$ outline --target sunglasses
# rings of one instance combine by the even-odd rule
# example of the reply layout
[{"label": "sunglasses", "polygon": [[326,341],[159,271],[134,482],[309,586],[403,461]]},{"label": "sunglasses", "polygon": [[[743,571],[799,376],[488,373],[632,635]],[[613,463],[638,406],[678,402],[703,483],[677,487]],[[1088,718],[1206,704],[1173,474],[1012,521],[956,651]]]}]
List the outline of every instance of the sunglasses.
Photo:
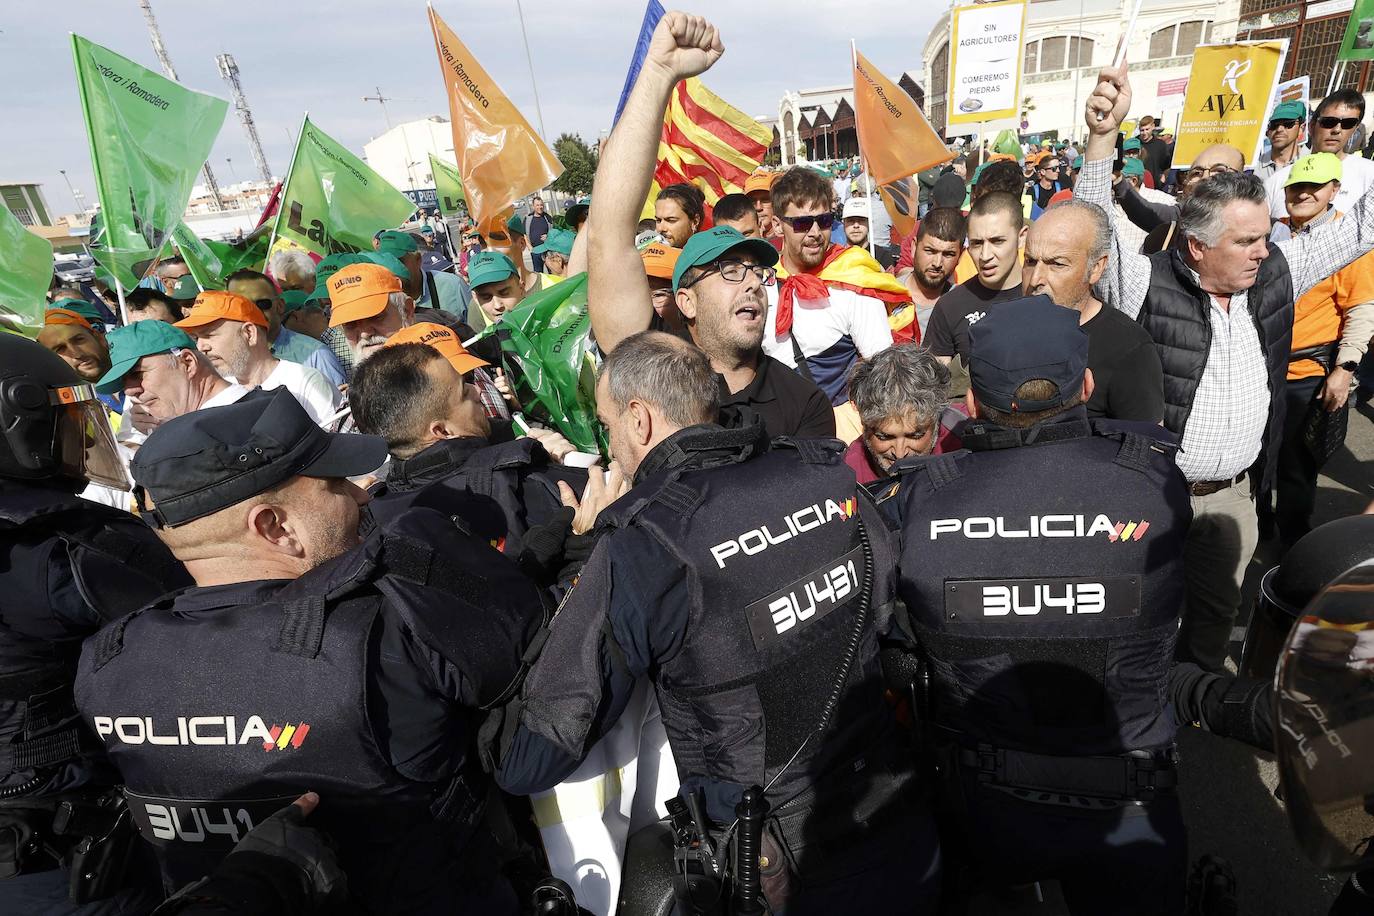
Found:
[{"label": "sunglasses", "polygon": [[264,298],[260,299],[254,300],[255,304],[264,312],[268,312],[272,310],[275,303],[273,298]]},{"label": "sunglasses", "polygon": [[1281,128],[1288,129],[1292,129],[1298,125],[1298,119],[1277,119],[1269,122],[1267,130],[1272,131]]},{"label": "sunglasses", "polygon": [[1318,125],[1325,129],[1334,129],[1339,126],[1343,130],[1353,130],[1360,122],[1359,117],[1341,118],[1326,116],[1317,119]]},{"label": "sunglasses", "polygon": [[813,225],[817,225],[823,230],[829,230],[833,225],[835,217],[832,211],[819,214],[778,218],[789,225],[795,232],[804,233],[810,231]]}]

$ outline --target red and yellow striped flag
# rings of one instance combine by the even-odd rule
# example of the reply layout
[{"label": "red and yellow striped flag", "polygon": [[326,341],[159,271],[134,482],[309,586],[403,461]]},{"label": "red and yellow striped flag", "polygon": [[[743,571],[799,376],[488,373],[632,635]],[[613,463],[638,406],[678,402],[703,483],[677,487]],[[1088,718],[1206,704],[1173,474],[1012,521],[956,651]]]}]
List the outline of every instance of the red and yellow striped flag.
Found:
[{"label": "red and yellow striped flag", "polygon": [[702,191],[708,203],[714,205],[723,195],[741,192],[748,177],[764,159],[772,139],[771,131],[708,90],[697,77],[677,83],[670,99],[662,132],[650,202],[662,188],[675,183],[691,183]]}]

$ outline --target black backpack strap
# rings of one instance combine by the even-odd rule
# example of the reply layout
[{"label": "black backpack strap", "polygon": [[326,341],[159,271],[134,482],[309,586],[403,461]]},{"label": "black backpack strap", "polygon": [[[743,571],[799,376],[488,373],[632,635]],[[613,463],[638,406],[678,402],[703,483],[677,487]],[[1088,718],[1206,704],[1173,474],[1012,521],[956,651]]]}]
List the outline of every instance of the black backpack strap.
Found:
[{"label": "black backpack strap", "polygon": [[811,369],[797,341],[795,329],[789,335],[797,372],[810,382],[815,383]]},{"label": "black backpack strap", "polygon": [[690,518],[699,506],[702,500],[702,495],[699,490],[674,478],[670,478],[664,482],[651,498],[652,501],[660,503],[684,519]]},{"label": "black backpack strap", "polygon": [[963,476],[964,472],[960,462],[955,458],[957,453],[934,455],[924,460],[920,466],[925,469],[932,488],[937,490]]},{"label": "black backpack strap", "polygon": [[805,464],[834,465],[841,462],[844,449],[843,443],[834,438],[796,438],[785,436],[773,439],[772,448],[790,448],[796,451]]},{"label": "black backpack strap", "polygon": [[487,592],[478,576],[448,560],[445,556],[413,538],[390,534],[384,539],[382,560],[386,572],[416,583],[440,589],[471,604],[480,605]]},{"label": "black backpack strap", "polygon": [[122,651],[125,631],[128,623],[142,611],[135,611],[101,629],[88,642],[92,649],[94,671],[98,671]]},{"label": "black backpack strap", "polygon": [[1119,451],[1114,459],[1114,464],[1144,473],[1150,473],[1152,468],[1151,457],[1151,441],[1135,433],[1127,432],[1121,434]]}]

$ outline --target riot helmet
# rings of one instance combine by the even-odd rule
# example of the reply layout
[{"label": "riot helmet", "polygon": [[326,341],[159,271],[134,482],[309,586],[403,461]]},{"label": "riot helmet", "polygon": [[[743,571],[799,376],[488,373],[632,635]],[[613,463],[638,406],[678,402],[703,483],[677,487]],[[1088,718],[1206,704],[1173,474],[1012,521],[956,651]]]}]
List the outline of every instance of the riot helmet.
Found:
[{"label": "riot helmet", "polygon": [[34,341],[12,334],[0,333],[0,477],[28,480],[66,479],[76,482],[94,482],[125,490],[131,487],[105,412],[93,385],[84,382],[64,360]]},{"label": "riot helmet", "polygon": [[1285,644],[1280,661],[1275,694],[1279,769],[1287,810],[1300,845],[1309,859],[1327,871],[1374,867],[1374,691],[1374,516],[1359,516],[1333,522],[1312,532],[1293,549],[1320,532],[1333,550],[1340,543],[1340,558],[1359,554],[1359,564],[1336,576],[1302,611]]}]

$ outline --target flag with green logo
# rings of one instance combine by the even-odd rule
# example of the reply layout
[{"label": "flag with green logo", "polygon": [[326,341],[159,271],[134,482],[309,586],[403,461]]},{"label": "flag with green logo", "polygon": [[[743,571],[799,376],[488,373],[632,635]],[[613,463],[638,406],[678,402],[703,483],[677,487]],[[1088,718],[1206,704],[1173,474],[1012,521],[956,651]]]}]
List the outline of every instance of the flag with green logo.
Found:
[{"label": "flag with green logo", "polygon": [[181,219],[198,174],[208,156],[228,110],[226,100],[192,90],[73,33],[72,44],[80,100],[87,131],[100,208],[100,220],[92,226],[89,247],[93,256],[127,288],[133,288],[147,273],[164,244]]},{"label": "flag with green logo", "polygon": [[186,264],[191,275],[200,289],[225,289],[223,278],[227,273],[215,252],[209,248],[205,241],[196,236],[182,221],[173,231],[172,238],[178,253]]},{"label": "flag with green logo", "polygon": [[604,431],[597,418],[595,399],[596,366],[591,349],[585,272],[530,295],[482,332],[479,338],[495,334],[510,365],[509,377],[514,381],[517,397],[531,416],[558,429],[580,451],[606,454]]},{"label": "flag with green logo", "polygon": [[281,249],[283,240],[320,255],[372,251],[372,238],[377,231],[397,227],[415,211],[416,205],[357,157],[306,118],[303,122],[273,230],[277,242],[272,249]]},{"label": "flag with green logo", "polygon": [[467,206],[460,173],[457,166],[445,162],[430,154],[429,159],[440,211],[444,217],[451,218],[467,212]]},{"label": "flag with green logo", "polygon": [[42,328],[46,303],[46,294],[53,277],[53,254],[51,244],[22,225],[6,206],[0,203],[0,326],[33,336]]}]

